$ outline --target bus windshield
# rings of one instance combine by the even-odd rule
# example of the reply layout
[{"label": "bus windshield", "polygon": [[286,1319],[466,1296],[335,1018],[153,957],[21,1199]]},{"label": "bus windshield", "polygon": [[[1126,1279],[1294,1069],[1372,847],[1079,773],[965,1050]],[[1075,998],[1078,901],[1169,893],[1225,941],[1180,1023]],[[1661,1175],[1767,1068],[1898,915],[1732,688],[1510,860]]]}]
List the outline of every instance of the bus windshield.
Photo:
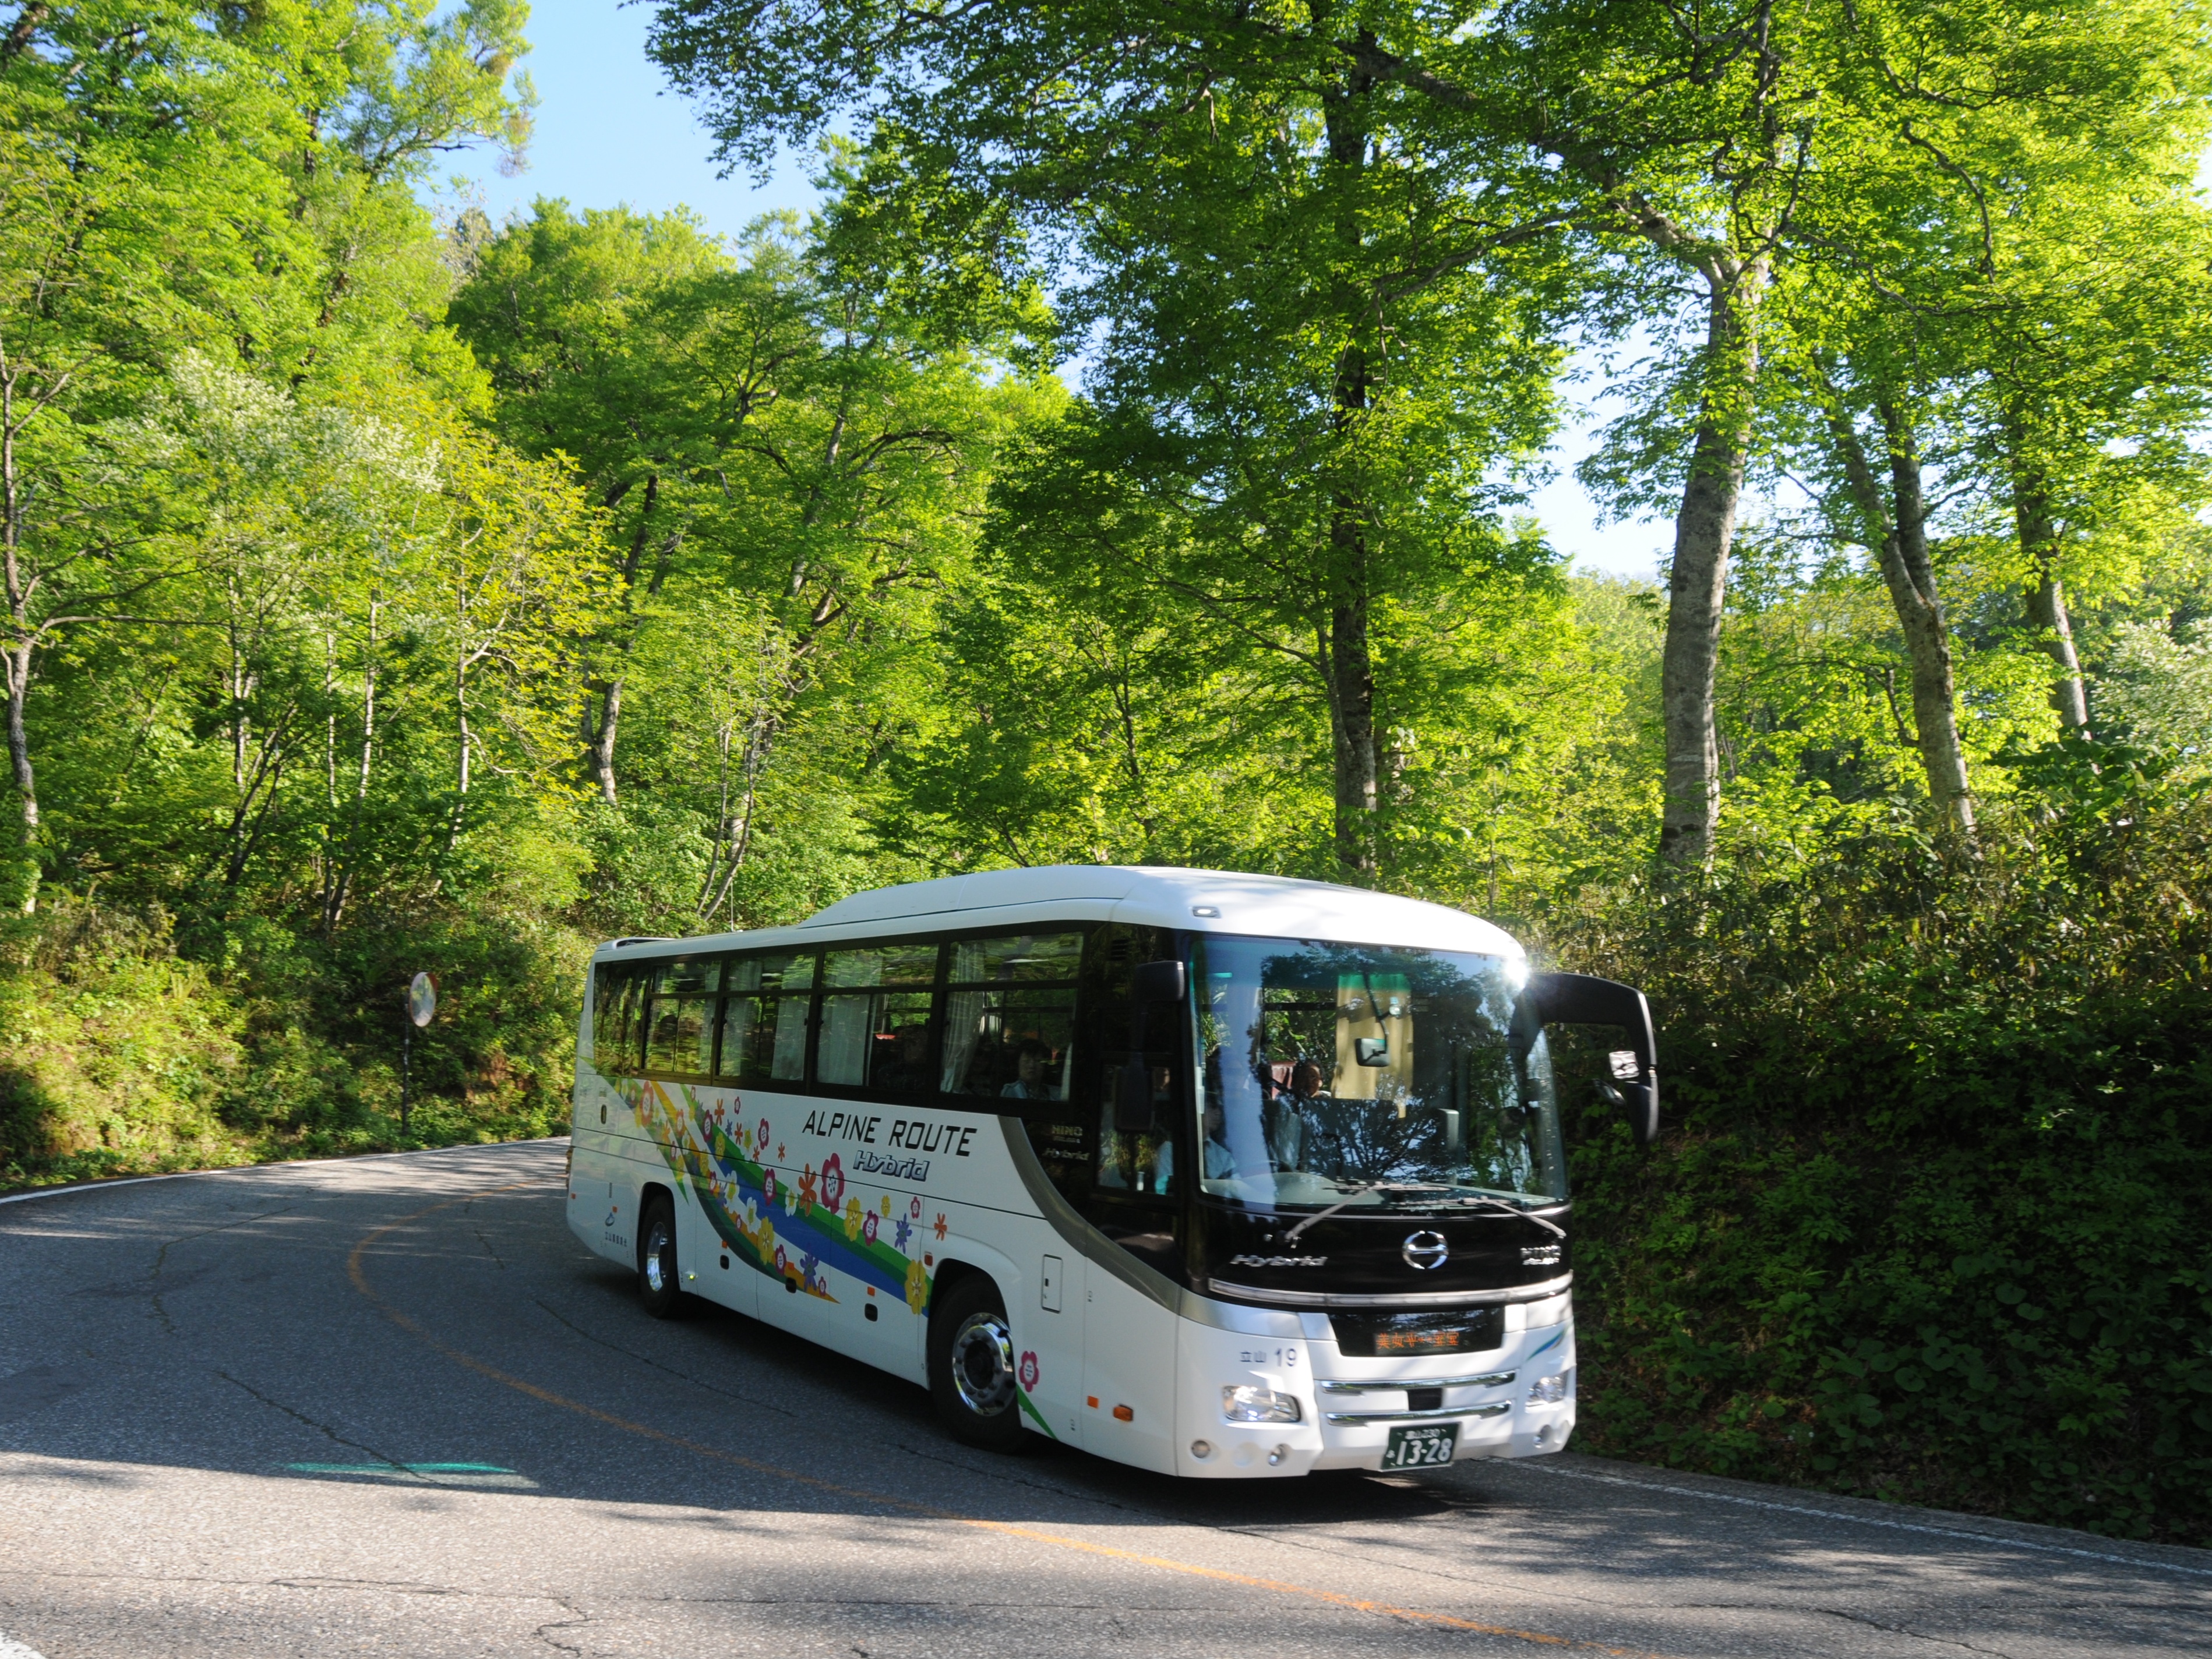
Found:
[{"label": "bus windshield", "polygon": [[1516,966],[1491,956],[1286,939],[1200,935],[1192,955],[1200,1192],[1218,1201],[1286,1211],[1448,1208],[1552,1204],[1566,1197],[1565,1166],[1551,1070],[1540,1028],[1516,1028]]}]

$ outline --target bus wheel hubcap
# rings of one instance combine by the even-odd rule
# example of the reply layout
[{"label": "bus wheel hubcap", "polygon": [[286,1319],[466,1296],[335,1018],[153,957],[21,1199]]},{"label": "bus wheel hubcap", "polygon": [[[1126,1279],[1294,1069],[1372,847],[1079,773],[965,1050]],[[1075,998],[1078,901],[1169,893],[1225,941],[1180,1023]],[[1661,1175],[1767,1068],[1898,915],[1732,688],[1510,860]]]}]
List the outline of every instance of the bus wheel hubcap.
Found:
[{"label": "bus wheel hubcap", "polygon": [[994,1416],[1004,1411],[1014,1398],[1015,1386],[1010,1334],[1000,1316],[979,1312],[969,1316],[961,1326],[951,1344],[951,1367],[955,1386],[965,1407],[980,1416]]},{"label": "bus wheel hubcap", "polygon": [[646,1277],[650,1288],[656,1295],[665,1288],[667,1279],[665,1260],[666,1235],[657,1229],[648,1240],[646,1265]]}]

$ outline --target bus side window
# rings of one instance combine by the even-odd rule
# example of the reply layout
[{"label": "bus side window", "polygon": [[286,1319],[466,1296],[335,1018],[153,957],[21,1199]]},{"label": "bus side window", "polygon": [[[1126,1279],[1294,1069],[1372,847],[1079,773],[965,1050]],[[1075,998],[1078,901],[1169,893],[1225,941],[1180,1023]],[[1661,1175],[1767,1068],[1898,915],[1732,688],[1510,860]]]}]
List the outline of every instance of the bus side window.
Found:
[{"label": "bus side window", "polygon": [[892,1097],[912,1097],[927,1092],[929,1080],[932,1011],[939,950],[935,941],[872,944],[830,951],[824,956],[814,1081],[817,1086],[858,1090]]},{"label": "bus side window", "polygon": [[951,941],[948,955],[939,1090],[946,1094],[1024,1103],[995,1109],[1021,1113],[1069,1101],[1074,1060],[1073,1030],[1077,980],[1084,934],[1073,929],[1060,932],[994,935]]},{"label": "bus side window", "polygon": [[602,1072],[635,1073],[638,1068],[636,1006],[641,976],[634,964],[607,963],[600,965],[594,1000],[593,1062]]},{"label": "bus side window", "polygon": [[783,1083],[796,1090],[805,1079],[809,1007],[814,980],[815,960],[811,954],[780,951],[734,959],[729,968],[719,1043],[719,1076],[751,1086]]},{"label": "bus side window", "polygon": [[714,1021],[723,966],[722,958],[690,958],[655,964],[646,1019],[646,1067],[650,1072],[692,1076],[706,1076],[713,1072]]}]

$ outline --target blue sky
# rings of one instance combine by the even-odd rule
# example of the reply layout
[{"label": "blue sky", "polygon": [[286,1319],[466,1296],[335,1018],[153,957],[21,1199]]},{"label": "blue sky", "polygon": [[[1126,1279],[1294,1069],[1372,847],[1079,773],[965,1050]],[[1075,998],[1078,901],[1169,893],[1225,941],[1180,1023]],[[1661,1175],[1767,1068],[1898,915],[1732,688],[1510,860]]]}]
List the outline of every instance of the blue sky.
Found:
[{"label": "blue sky", "polygon": [[[720,179],[708,158],[709,139],[684,101],[668,91],[643,48],[650,8],[603,0],[537,0],[528,33],[535,48],[526,63],[541,99],[526,170],[514,179],[501,177],[489,152],[457,156],[452,167],[495,220],[522,211],[538,196],[565,198],[574,209],[624,204],[651,213],[688,205],[714,231],[732,234],[763,211],[806,208],[815,198],[803,167],[787,163],[757,187],[748,176]],[[1553,543],[1584,568],[1650,579],[1671,539],[1671,524],[1647,522],[1598,527],[1592,502],[1571,477],[1571,465],[1588,449],[1590,422],[1584,422],[1558,446],[1552,459],[1562,476],[1534,497],[1532,507]]]}]

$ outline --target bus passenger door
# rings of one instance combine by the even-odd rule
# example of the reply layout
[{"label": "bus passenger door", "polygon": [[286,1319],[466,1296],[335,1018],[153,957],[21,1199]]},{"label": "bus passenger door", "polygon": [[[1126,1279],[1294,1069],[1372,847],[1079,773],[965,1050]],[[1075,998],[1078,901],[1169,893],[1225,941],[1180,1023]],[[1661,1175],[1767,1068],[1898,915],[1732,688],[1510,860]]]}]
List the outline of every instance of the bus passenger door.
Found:
[{"label": "bus passenger door", "polygon": [[1188,1181],[1176,1056],[1187,1051],[1176,993],[1182,976],[1173,937],[1164,930],[1111,924],[1092,933],[1085,955],[1081,1054],[1074,1099],[1085,1127],[1084,1166],[1061,1186],[1099,1233],[1132,1264],[1128,1274],[1118,1273],[1103,1261],[1086,1264],[1085,1446],[1118,1461],[1162,1472],[1172,1472],[1178,1321],[1173,1310],[1144,1286],[1173,1286],[1182,1278],[1181,1209]]},{"label": "bus passenger door", "polygon": [[[1167,1053],[1107,1048],[1096,1096],[1092,1176],[1086,1212],[1097,1231],[1129,1260],[1133,1271],[1125,1276],[1100,1263],[1089,1267],[1085,1337],[1089,1448],[1139,1467],[1172,1472],[1178,1317],[1141,1285],[1174,1285],[1182,1274],[1174,1085]],[[1117,1081],[1132,1064],[1140,1068],[1152,1100],[1117,1098]]]}]

